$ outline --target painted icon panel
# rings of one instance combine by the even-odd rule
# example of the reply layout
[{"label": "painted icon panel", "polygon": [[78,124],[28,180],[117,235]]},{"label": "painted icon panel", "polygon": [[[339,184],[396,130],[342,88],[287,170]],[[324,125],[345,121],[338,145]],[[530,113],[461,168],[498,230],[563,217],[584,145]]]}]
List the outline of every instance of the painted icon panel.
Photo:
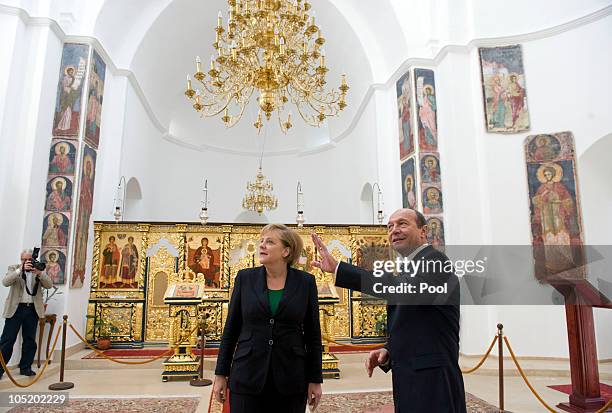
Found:
[{"label": "painted icon panel", "polygon": [[422,184],[439,184],[441,180],[440,173],[440,164],[439,157],[437,153],[420,153],[420,164],[421,180]]},{"label": "painted icon panel", "polygon": [[85,121],[85,140],[97,150],[99,144],[100,134],[101,117],[103,100],[105,79],[106,65],[97,52],[93,50],[90,70],[87,100],[87,107]]},{"label": "painted icon panel", "polygon": [[45,210],[48,212],[70,212],[71,208],[73,191],[73,177],[67,176],[59,176],[55,177],[49,177],[46,188],[47,197],[46,198]]},{"label": "painted icon panel", "polygon": [[222,248],[223,238],[218,234],[212,234],[199,233],[195,234],[187,234],[187,266],[196,274],[204,274],[205,288],[222,288],[222,275],[221,271],[222,253]]},{"label": "painted icon panel", "polygon": [[529,136],[525,141],[524,149],[526,154],[532,236],[537,277],[541,279],[556,274],[564,273],[566,277],[581,278],[586,276],[581,268],[584,261],[582,224],[575,163],[574,139],[570,131],[561,133]]},{"label": "painted icon panel", "polygon": [[415,149],[414,142],[414,134],[412,120],[413,107],[411,98],[412,92],[410,77],[410,71],[409,71],[399,79],[396,84],[398,111],[399,144],[400,152],[400,160],[404,160],[409,156],[414,153]]},{"label": "painted icon panel", "polygon": [[45,262],[47,275],[51,278],[54,284],[65,284],[66,264],[66,248],[54,248],[42,247],[40,253],[41,261]]},{"label": "painted icon panel", "polygon": [[72,265],[73,269],[70,288],[79,288],[83,286],[85,275],[85,271],[87,247],[89,236],[90,221],[93,205],[94,188],[97,152],[86,144],[85,144],[81,166],[81,173],[77,211],[76,217],[77,221],[74,249],[73,261]]},{"label": "painted icon panel", "polygon": [[104,233],[100,241],[100,249],[99,288],[106,289],[135,289],[139,288],[138,280],[142,278],[142,273],[144,265],[143,255],[145,252],[141,250],[142,240],[142,234],[138,232],[121,232],[117,233]]},{"label": "painted icon panel", "polygon": [[87,65],[89,50],[89,46],[84,44],[65,43],[63,48],[58,85],[58,89],[53,127],[53,135],[77,138],[79,134],[80,124],[81,102],[83,86]]},{"label": "painted icon panel", "polygon": [[417,105],[417,119],[419,148],[423,151],[437,151],[438,145],[437,111],[436,94],[434,72],[429,69],[415,69],[414,73],[415,81],[415,90]]},{"label": "painted icon panel", "polygon": [[75,169],[77,150],[77,143],[73,141],[72,142],[67,140],[54,138],[52,141],[49,157],[49,175],[57,176],[58,175],[74,175]]},{"label": "painted icon panel", "polygon": [[405,161],[401,165],[402,198],[403,208],[416,208],[417,204],[416,182],[415,169],[415,160],[413,156]]},{"label": "painted icon panel", "polygon": [[423,185],[422,197],[423,209],[423,214],[441,214],[443,211],[443,206],[442,193],[441,189],[437,186],[429,185]]},{"label": "painted icon panel", "polygon": [[521,46],[516,45],[501,47],[479,48],[481,68],[483,94],[484,98],[486,127],[488,132],[513,133],[524,131],[530,129],[530,120],[528,111],[525,76]]}]

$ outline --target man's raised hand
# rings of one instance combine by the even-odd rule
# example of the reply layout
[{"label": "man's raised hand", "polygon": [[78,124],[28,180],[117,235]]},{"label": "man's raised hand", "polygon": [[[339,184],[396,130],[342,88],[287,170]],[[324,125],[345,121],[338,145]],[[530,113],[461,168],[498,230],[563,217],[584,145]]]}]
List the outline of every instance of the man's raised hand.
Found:
[{"label": "man's raised hand", "polygon": [[313,232],[311,234],[312,240],[315,246],[319,253],[320,261],[311,261],[312,266],[320,269],[325,272],[331,273],[335,272],[336,268],[338,264],[337,260],[330,254],[325,245],[319,236]]}]

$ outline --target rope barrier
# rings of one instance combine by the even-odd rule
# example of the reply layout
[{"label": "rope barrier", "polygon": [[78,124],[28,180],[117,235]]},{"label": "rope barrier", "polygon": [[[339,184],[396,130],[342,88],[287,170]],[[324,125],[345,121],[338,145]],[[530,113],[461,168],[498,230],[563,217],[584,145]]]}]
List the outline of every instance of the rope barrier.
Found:
[{"label": "rope barrier", "polygon": [[199,327],[198,325],[187,335],[185,337],[181,337],[176,345],[160,355],[154,357],[143,361],[127,361],[118,359],[108,356],[98,349],[94,347],[89,343],[83,337],[75,328],[71,323],[69,326],[77,336],[83,343],[97,354],[102,357],[109,360],[120,364],[133,365],[141,365],[150,363],[164,357],[169,356],[173,351],[179,347],[184,340],[192,335]]},{"label": "rope barrier", "polygon": [[488,357],[499,337],[496,335],[492,341],[488,349],[484,355],[481,359],[476,365],[476,366],[470,369],[465,370],[461,370],[462,375],[463,374],[470,374],[472,373],[482,366],[482,365]]},{"label": "rope barrier", "polygon": [[37,382],[43,376],[46,369],[50,363],[52,355],[56,347],[61,330],[62,329],[58,329],[56,336],[54,340],[52,348],[41,370],[39,370],[34,378],[30,382],[26,384],[22,384],[16,381],[16,380],[11,374],[2,355],[0,351],[0,364],[4,370],[11,382],[16,386],[20,388],[26,388],[31,386]]},{"label": "rope barrier", "polygon": [[382,348],[385,344],[360,344],[362,345],[347,343],[342,343],[328,337],[324,335],[321,335],[322,339],[330,343],[343,346],[351,347],[353,348],[366,350],[369,349],[378,349]]},{"label": "rope barrier", "polygon": [[[507,347],[510,353],[511,357],[519,372],[519,373],[532,393],[537,399],[549,412],[554,413],[561,413],[556,410],[546,403],[533,387],[527,378],[523,370],[519,364],[507,337],[504,336],[504,340]],[[594,413],[603,413],[607,411],[612,405],[612,398],[600,409]]]},{"label": "rope barrier", "polygon": [[[180,337],[177,344],[162,354],[146,360],[140,361],[127,361],[118,359],[108,356],[98,349],[92,346],[76,329],[71,323],[69,326],[79,339],[88,347],[101,357],[120,364],[133,365],[140,365],[150,363],[161,358],[169,355],[180,346],[182,342],[193,334],[199,328],[198,324],[186,337]],[[50,365],[51,356],[55,350],[61,330],[62,329],[58,329],[53,344],[52,348],[42,368],[30,382],[26,384],[22,384],[16,381],[11,374],[1,353],[0,354],[0,364],[13,384],[18,387],[25,388],[32,386],[43,376],[46,369]],[[503,339],[510,353],[512,359],[520,375],[531,392],[542,405],[551,413],[560,413],[544,401],[529,381],[518,361],[507,337],[503,335]],[[367,344],[359,345],[348,343],[341,343],[322,334],[322,338],[329,343],[365,350],[382,348],[382,344]],[[479,361],[473,368],[465,370],[461,370],[462,374],[469,374],[480,368],[489,356],[495,344],[499,340],[500,336],[496,335],[493,339],[486,352]],[[594,413],[605,413],[612,405],[612,400],[609,400],[603,407]]]}]

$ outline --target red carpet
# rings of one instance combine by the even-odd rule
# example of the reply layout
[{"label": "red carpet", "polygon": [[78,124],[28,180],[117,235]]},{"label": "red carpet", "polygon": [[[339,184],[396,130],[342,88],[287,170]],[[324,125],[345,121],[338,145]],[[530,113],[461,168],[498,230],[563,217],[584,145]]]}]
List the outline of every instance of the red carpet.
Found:
[{"label": "red carpet", "polygon": [[[168,351],[168,348],[144,348],[140,349],[111,349],[103,351],[104,355],[115,358],[122,359],[136,359],[156,357]],[[360,350],[353,347],[341,345],[330,346],[330,351],[333,353],[359,353],[368,352],[371,350]],[[82,357],[82,359],[100,359],[105,358],[92,351],[92,352]],[[205,349],[205,356],[216,356],[218,353],[218,349],[214,348]],[[200,351],[195,349],[193,354],[200,355]]]},{"label": "red carpet", "polygon": [[[606,402],[612,399],[612,386],[604,383],[600,383],[600,393]],[[566,385],[552,385],[548,387],[566,394],[570,395],[572,392],[572,387],[571,383]]]}]

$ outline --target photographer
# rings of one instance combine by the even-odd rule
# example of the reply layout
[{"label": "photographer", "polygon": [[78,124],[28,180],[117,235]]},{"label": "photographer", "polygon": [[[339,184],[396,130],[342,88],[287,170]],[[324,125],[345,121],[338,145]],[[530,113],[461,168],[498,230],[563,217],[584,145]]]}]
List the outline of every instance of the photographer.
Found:
[{"label": "photographer", "polygon": [[[44,317],[43,293],[42,288],[50,289],[53,285],[52,281],[45,271],[45,265],[37,261],[38,255],[38,247],[33,250],[24,250],[21,254],[21,264],[9,266],[8,270],[2,281],[3,285],[10,288],[3,315],[6,319],[0,340],[0,350],[7,365],[12,355],[13,349],[19,330],[22,329],[22,353],[19,365],[20,374],[27,376],[35,375],[31,368],[37,347],[35,337],[39,317]],[[5,372],[0,365],[0,379]]]}]

